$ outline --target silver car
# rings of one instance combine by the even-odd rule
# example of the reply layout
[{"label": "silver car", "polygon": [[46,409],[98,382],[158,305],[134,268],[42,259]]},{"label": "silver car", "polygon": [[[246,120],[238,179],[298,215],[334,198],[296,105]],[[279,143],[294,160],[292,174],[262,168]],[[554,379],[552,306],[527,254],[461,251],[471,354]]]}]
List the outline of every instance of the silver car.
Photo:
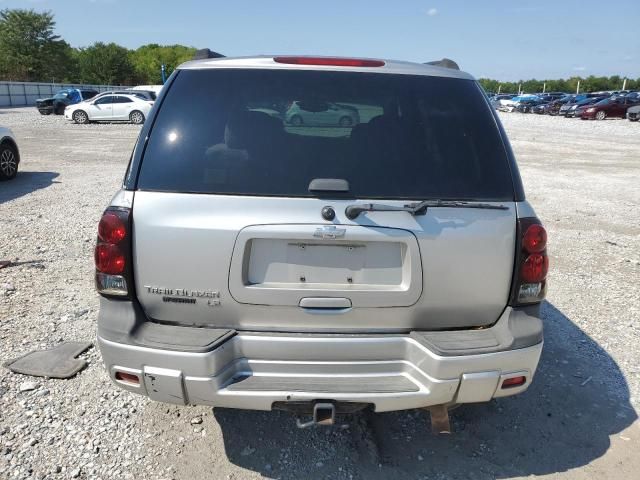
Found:
[{"label": "silver car", "polygon": [[[447,410],[451,405],[487,401],[525,391],[533,380],[543,343],[540,303],[545,298],[548,263],[545,231],[525,196],[513,153],[497,116],[474,78],[463,72],[436,66],[384,60],[304,57],[214,58],[187,62],[174,72],[142,130],[120,191],[116,193],[100,221],[95,256],[97,289],[101,296],[97,338],[109,376],[120,387],[163,402],[263,410],[282,409],[311,415],[302,425],[331,424],[336,415],[369,407],[378,412],[429,407],[436,430],[447,431]],[[296,102],[350,105],[360,113],[351,124],[327,134],[325,126],[294,127],[280,113]]]},{"label": "silver car", "polygon": [[5,180],[9,180],[15,178],[17,174],[20,161],[20,155],[15,137],[10,129],[0,126],[0,181]]}]

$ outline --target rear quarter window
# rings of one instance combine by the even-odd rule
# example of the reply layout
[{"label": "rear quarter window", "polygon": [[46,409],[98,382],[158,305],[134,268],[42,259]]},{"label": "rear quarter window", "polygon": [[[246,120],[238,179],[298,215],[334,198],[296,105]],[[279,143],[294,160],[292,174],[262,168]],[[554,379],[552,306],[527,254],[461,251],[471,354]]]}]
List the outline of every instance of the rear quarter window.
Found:
[{"label": "rear quarter window", "polygon": [[339,178],[349,181],[351,195],[361,198],[416,199],[439,198],[451,199],[508,200],[514,196],[507,154],[494,117],[478,85],[470,80],[422,76],[367,73],[269,70],[204,69],[179,71],[156,116],[141,164],[137,185],[140,190],[267,196],[312,196],[307,189],[314,178]]}]

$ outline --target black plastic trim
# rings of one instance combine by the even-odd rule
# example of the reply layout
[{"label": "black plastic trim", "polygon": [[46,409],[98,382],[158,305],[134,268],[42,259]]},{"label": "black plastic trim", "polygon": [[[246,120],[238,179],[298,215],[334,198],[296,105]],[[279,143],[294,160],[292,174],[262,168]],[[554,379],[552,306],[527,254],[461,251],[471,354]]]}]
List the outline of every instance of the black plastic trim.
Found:
[{"label": "black plastic trim", "polygon": [[479,330],[469,330],[426,332],[411,332],[411,337],[423,344],[432,351],[441,356],[456,356],[492,353],[530,347],[538,344],[543,341],[543,325],[540,316],[540,304],[535,304],[530,306],[513,308],[509,316],[508,321],[502,324],[498,323],[491,328]]},{"label": "black plastic trim", "polygon": [[508,166],[510,170],[514,196],[513,200],[516,202],[521,202],[525,201],[525,194],[523,184],[514,154],[507,135],[497,113],[480,84],[476,81],[476,86],[483,96],[487,105],[490,109],[497,127],[499,131],[508,161]]},{"label": "black plastic trim", "polygon": [[143,126],[131,156],[123,182],[123,188],[126,190],[135,190],[137,187],[137,183],[142,161],[150,135],[156,120],[157,114],[161,107],[163,102],[180,70],[176,69],[169,77],[163,87],[160,94],[157,98],[151,111]]},{"label": "black plastic trim", "polygon": [[[137,300],[129,301],[117,300],[101,297],[98,319],[98,335],[103,339],[114,342],[175,351],[196,352],[206,352],[215,349],[239,332],[233,329],[222,327],[215,328],[171,325],[154,322],[148,318]],[[491,328],[467,330],[429,331],[415,331],[408,333],[410,337],[421,343],[439,356],[454,356],[482,354],[525,348],[539,344],[543,339],[543,326],[540,314],[540,303],[528,306],[513,308],[506,322],[499,322]],[[348,336],[369,337],[392,336],[406,336],[407,334],[373,332],[369,334],[362,333],[354,334],[345,333],[331,334],[320,332],[311,333],[274,332],[285,336],[312,336],[316,335],[341,337]],[[249,332],[254,335],[273,335],[273,332]],[[179,332],[181,339],[183,331],[186,337],[184,342],[176,343]]]}]

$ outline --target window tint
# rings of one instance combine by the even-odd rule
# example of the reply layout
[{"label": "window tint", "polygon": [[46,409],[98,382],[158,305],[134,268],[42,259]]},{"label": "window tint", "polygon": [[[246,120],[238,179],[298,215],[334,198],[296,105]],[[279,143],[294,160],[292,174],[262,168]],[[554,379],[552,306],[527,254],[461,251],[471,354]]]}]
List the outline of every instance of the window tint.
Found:
[{"label": "window tint", "polygon": [[95,102],[96,105],[110,104],[114,101],[113,100],[114,97],[110,95],[106,95],[97,99]]},{"label": "window tint", "polygon": [[248,195],[313,196],[308,191],[309,182],[316,178],[341,178],[349,182],[352,195],[361,198],[388,198],[411,199],[442,198],[497,200],[511,200],[514,194],[505,149],[492,113],[476,83],[469,80],[403,75],[338,72],[255,70],[184,70],[177,75],[158,113],[147,145],[138,180],[138,188],[149,190]]},{"label": "window tint", "polygon": [[113,103],[131,103],[134,101],[130,99],[130,98],[122,96],[118,96],[114,97]]}]

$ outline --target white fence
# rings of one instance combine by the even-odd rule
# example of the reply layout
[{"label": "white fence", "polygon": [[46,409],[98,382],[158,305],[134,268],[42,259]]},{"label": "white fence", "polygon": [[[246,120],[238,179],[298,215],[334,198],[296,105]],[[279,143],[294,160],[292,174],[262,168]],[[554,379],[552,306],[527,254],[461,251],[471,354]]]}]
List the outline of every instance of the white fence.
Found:
[{"label": "white fence", "polygon": [[93,89],[101,92],[109,90],[127,88],[122,86],[100,85],[74,84],[46,83],[24,82],[10,82],[0,81],[0,107],[23,106],[35,106],[35,99],[51,97],[60,90],[66,88],[82,88]]}]

